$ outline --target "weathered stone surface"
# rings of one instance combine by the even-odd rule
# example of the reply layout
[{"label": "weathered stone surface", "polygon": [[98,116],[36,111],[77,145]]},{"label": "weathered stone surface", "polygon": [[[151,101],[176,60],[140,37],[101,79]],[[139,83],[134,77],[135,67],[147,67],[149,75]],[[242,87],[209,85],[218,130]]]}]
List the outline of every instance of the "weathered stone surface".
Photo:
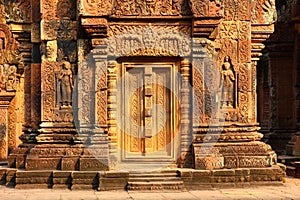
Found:
[{"label": "weathered stone surface", "polygon": [[79,157],[63,157],[62,160],[61,169],[64,170],[78,170],[79,168]]},{"label": "weathered stone surface", "polygon": [[61,169],[61,158],[56,158],[50,157],[48,158],[27,158],[26,161],[26,169],[29,170],[52,170]]},{"label": "weathered stone surface", "polygon": [[79,170],[82,171],[104,171],[108,170],[108,168],[107,163],[108,163],[107,159],[103,159],[89,158],[84,157],[80,158]]}]

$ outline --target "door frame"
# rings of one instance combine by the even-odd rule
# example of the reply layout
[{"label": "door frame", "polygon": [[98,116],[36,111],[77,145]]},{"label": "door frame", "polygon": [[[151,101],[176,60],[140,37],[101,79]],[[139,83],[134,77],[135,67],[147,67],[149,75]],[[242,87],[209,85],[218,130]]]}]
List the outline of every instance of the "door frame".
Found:
[{"label": "door frame", "polygon": [[147,60],[146,62],[136,61],[127,60],[120,63],[118,71],[118,76],[117,78],[121,85],[122,89],[118,91],[118,95],[123,98],[117,99],[118,105],[117,109],[121,116],[125,116],[125,108],[126,104],[125,99],[125,95],[121,96],[123,95],[125,90],[125,78],[122,78],[125,74],[129,64],[131,68],[138,67],[145,67],[145,65],[149,66],[158,67],[170,67],[170,96],[171,100],[170,105],[170,128],[171,132],[170,138],[171,142],[169,144],[171,149],[170,151],[170,155],[166,156],[152,156],[147,158],[147,156],[140,156],[128,158],[126,156],[125,138],[123,130],[125,129],[125,119],[120,119],[123,120],[121,129],[118,128],[117,138],[118,136],[118,145],[120,148],[120,158],[119,158],[121,162],[144,162],[148,163],[150,162],[154,163],[159,162],[176,162],[177,153],[180,149],[180,138],[179,134],[180,112],[178,112],[180,108],[179,102],[180,100],[180,79],[178,78],[178,74],[180,65],[178,61],[165,61],[167,62],[159,61],[154,61],[158,59],[154,57],[152,62]]}]

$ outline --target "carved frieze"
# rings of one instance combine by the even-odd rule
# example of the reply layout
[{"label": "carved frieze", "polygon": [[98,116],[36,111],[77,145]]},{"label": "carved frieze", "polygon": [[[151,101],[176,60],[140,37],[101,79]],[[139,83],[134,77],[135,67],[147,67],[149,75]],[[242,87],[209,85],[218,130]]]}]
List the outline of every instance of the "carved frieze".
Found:
[{"label": "carved frieze", "polygon": [[191,30],[189,26],[144,26],[140,25],[134,26],[127,26],[111,25],[109,28],[109,32],[108,45],[108,55],[117,56],[130,56],[128,55],[140,56],[189,56],[191,52],[190,46],[191,44],[190,37],[190,32]]},{"label": "carved frieze", "polygon": [[114,8],[111,14],[117,16],[123,16],[121,15],[130,16],[161,16],[180,15],[184,16],[187,15],[191,15],[189,5],[187,0],[149,0],[145,1],[141,0],[116,0],[114,6]]},{"label": "carved frieze", "polygon": [[184,16],[191,15],[191,13],[188,0],[146,0],[148,1],[140,0],[114,0],[116,1],[108,0],[110,1],[104,0],[96,0],[92,1],[88,0],[82,0],[80,3],[80,12],[84,15],[103,16],[107,16],[107,15],[116,17],[127,16]]}]

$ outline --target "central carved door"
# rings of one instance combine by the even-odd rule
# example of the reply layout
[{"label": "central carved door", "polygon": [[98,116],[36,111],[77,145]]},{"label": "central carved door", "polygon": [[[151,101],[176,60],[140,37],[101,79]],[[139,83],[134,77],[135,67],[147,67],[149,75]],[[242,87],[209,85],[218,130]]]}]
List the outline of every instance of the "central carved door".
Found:
[{"label": "central carved door", "polygon": [[173,65],[169,64],[124,64],[123,69],[123,101],[124,123],[122,135],[123,155],[123,160],[139,160],[141,161],[163,159],[170,159],[174,157],[174,147],[173,143],[175,118],[174,111],[174,90],[175,86]]}]

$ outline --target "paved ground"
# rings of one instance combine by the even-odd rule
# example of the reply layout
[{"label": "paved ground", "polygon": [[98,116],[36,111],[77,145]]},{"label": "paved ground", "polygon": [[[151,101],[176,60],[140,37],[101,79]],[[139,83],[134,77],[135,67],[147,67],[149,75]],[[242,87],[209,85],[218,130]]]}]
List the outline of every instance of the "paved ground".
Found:
[{"label": "paved ground", "polygon": [[286,178],[286,184],[278,186],[252,186],[248,188],[225,189],[203,190],[186,192],[168,193],[152,192],[152,193],[117,191],[104,192],[88,191],[76,191],[43,189],[21,190],[13,189],[0,186],[0,200],[124,200],[175,200],[187,200],[212,199],[227,200],[238,199],[245,200],[243,199],[256,200],[260,199],[267,200],[288,200],[286,199],[300,200],[300,179]]}]

